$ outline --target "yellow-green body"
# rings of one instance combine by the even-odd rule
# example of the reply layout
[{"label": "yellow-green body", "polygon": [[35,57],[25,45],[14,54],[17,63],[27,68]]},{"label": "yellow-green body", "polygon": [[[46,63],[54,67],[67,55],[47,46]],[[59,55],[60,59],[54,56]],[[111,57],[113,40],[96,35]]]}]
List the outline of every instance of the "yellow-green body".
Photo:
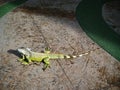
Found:
[{"label": "yellow-green body", "polygon": [[42,62],[46,65],[44,65],[44,69],[46,69],[49,65],[50,67],[50,63],[49,60],[52,59],[64,59],[66,56],[66,58],[70,58],[70,56],[69,55],[57,54],[49,53],[51,52],[47,50],[43,53],[39,53],[31,51],[29,48],[22,48],[17,50],[19,51],[17,52],[21,53],[22,57],[19,61],[23,63],[21,64],[27,65],[33,62]]},{"label": "yellow-green body", "polygon": [[43,53],[31,52],[31,56],[26,58],[29,59],[34,62],[40,62],[46,58],[52,59],[56,59],[61,58],[59,59],[64,59],[64,55],[62,54],[55,54],[51,53],[53,54],[49,53]]}]

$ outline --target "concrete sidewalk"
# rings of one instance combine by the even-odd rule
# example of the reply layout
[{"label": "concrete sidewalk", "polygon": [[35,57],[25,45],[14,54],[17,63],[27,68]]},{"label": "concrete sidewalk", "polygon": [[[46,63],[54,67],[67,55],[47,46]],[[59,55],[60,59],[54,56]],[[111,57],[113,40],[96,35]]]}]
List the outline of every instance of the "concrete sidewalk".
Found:
[{"label": "concrete sidewalk", "polygon": [[[92,41],[84,32],[79,25],[75,17],[73,12],[71,12],[63,10],[51,8],[40,8],[24,6],[25,7],[20,7],[12,12],[9,13],[0,20],[0,78],[0,89],[3,90],[59,90],[118,90],[120,89],[119,84],[120,86],[119,80],[120,82],[120,63],[111,56]],[[68,60],[64,59],[56,60],[51,60],[51,68],[49,68],[45,71],[42,70],[43,64],[35,65],[35,64],[28,66],[24,66],[19,62],[18,61],[19,57],[17,57],[13,51],[20,47],[28,47],[32,49],[34,51],[41,52],[45,47],[49,47],[53,50],[51,52],[77,55],[91,50],[95,49],[97,50],[93,52],[88,55],[74,59],[70,59],[73,63],[73,64]]]}]

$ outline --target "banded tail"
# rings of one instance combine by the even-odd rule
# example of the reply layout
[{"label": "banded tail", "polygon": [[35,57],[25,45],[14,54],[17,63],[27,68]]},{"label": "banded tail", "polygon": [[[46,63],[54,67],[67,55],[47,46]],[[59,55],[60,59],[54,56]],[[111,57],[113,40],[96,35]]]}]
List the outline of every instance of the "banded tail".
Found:
[{"label": "banded tail", "polygon": [[96,50],[100,48],[98,48],[93,50],[80,54],[81,55],[65,55],[64,58],[71,59],[69,58],[74,58],[81,57],[87,55]]}]

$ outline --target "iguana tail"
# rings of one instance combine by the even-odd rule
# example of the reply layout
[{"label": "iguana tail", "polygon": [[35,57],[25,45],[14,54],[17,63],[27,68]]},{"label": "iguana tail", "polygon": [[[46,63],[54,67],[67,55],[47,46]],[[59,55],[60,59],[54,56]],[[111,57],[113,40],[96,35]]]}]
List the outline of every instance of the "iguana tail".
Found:
[{"label": "iguana tail", "polygon": [[81,55],[65,55],[64,58],[71,59],[69,58],[74,58],[81,57],[87,55],[96,50],[100,48],[98,48],[93,50],[80,54]]}]

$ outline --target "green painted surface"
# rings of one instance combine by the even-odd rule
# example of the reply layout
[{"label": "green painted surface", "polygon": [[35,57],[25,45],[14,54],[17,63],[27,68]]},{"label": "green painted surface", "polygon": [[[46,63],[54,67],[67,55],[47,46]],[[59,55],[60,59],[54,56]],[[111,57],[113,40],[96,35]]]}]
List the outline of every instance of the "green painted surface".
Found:
[{"label": "green painted surface", "polygon": [[14,0],[16,1],[8,2],[0,6],[0,18],[10,11],[22,4],[28,0]]},{"label": "green painted surface", "polygon": [[118,60],[120,61],[120,36],[116,33],[107,25],[102,16],[102,7],[105,2],[111,1],[113,0],[91,0],[93,1],[89,0],[83,0],[78,6],[76,10],[76,16],[79,23],[88,36],[90,36],[94,41],[108,52]]}]

